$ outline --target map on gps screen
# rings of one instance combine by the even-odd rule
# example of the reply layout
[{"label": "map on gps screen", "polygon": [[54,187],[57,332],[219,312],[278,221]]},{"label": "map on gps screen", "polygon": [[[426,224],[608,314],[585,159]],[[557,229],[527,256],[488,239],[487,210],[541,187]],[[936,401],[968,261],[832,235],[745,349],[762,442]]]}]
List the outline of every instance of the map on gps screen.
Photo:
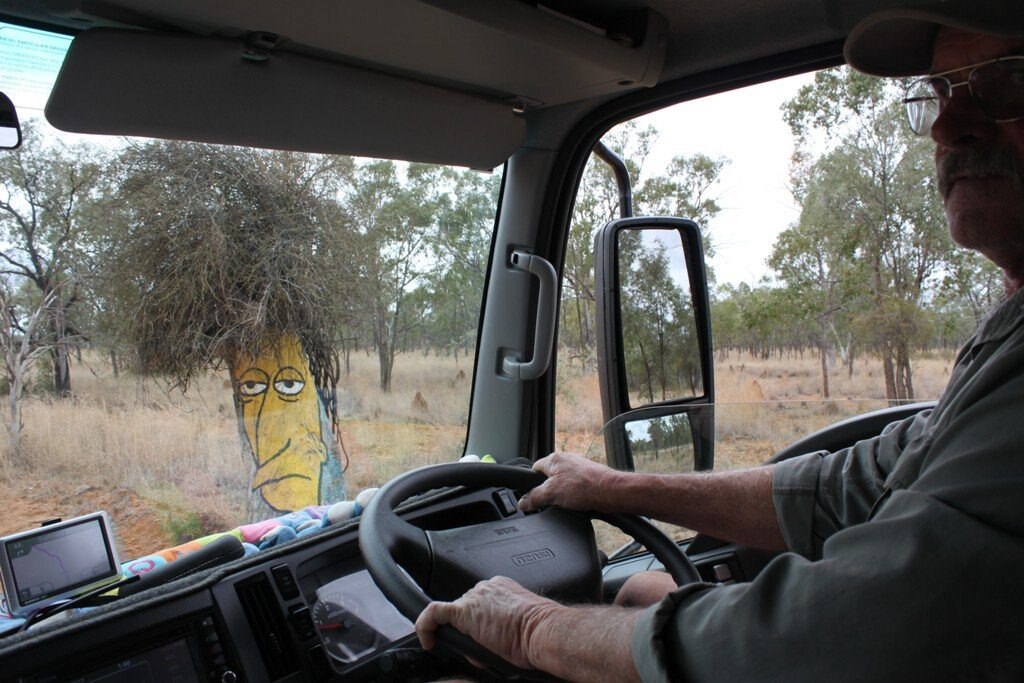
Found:
[{"label": "map on gps screen", "polygon": [[100,521],[94,518],[74,525],[56,529],[51,532],[8,542],[6,550],[10,559],[19,601],[23,605],[31,604],[79,586],[84,586],[110,575],[113,567]]}]

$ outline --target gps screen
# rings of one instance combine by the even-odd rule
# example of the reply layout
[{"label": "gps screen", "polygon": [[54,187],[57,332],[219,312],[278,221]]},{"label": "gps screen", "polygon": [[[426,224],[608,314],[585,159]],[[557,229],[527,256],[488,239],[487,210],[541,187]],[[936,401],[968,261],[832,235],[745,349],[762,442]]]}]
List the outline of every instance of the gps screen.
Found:
[{"label": "gps screen", "polygon": [[10,563],[19,601],[22,606],[35,603],[79,586],[89,585],[114,574],[117,570],[107,550],[109,546],[100,520],[96,518],[29,537],[11,540],[4,544]]}]

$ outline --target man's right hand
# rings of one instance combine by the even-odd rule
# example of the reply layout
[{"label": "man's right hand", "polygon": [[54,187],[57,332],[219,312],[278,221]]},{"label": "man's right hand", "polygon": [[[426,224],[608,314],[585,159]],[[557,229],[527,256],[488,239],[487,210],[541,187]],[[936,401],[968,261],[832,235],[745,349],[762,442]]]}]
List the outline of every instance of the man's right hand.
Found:
[{"label": "man's right hand", "polygon": [[585,510],[601,512],[615,512],[610,506],[609,495],[614,494],[615,488],[614,480],[625,474],[575,454],[556,452],[534,463],[534,469],[544,473],[548,478],[545,482],[521,498],[519,502],[520,509],[526,512],[552,505],[574,510]]}]

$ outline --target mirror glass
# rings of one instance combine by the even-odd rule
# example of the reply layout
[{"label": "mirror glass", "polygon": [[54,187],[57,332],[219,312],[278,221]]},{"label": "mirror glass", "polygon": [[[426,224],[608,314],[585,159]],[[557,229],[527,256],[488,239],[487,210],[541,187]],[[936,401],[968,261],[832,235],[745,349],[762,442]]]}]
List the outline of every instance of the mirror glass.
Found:
[{"label": "mirror glass", "polygon": [[620,292],[619,303],[627,388],[631,407],[700,396],[704,393],[695,314],[686,263],[684,241],[676,229],[645,228],[622,230],[617,237],[617,246]]},{"label": "mirror glass", "polygon": [[16,110],[14,104],[4,93],[0,93],[0,149],[16,149],[21,143],[22,136]]},{"label": "mirror glass", "polygon": [[20,144],[20,135],[17,127],[12,127],[0,124],[0,149],[14,149]]},{"label": "mirror glass", "polygon": [[712,438],[714,406],[708,405],[688,405],[676,414],[651,416],[652,409],[633,410],[608,421],[592,439],[586,452],[588,459],[622,469],[632,469],[638,472],[674,474],[710,469],[706,454],[702,453],[701,443]]},{"label": "mirror glass", "polygon": [[695,471],[695,457],[694,440],[689,417],[686,412],[657,418],[636,420],[625,423],[625,431],[635,471],[649,473],[664,473],[673,474]]}]

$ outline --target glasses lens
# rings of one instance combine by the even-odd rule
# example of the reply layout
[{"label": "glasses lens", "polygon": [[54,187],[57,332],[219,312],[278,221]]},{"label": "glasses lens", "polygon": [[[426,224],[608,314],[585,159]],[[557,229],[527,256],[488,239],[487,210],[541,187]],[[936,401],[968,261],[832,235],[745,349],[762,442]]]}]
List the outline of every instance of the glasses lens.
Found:
[{"label": "glasses lens", "polygon": [[970,88],[975,100],[985,115],[996,121],[1007,121],[1024,118],[1024,57],[1011,57],[980,66],[971,73],[969,80]]},{"label": "glasses lens", "polygon": [[915,81],[908,87],[903,102],[906,107],[909,123],[913,132],[919,135],[927,135],[930,131],[932,125],[938,116],[940,97],[944,96],[948,97],[948,81],[942,78],[926,78]]}]

